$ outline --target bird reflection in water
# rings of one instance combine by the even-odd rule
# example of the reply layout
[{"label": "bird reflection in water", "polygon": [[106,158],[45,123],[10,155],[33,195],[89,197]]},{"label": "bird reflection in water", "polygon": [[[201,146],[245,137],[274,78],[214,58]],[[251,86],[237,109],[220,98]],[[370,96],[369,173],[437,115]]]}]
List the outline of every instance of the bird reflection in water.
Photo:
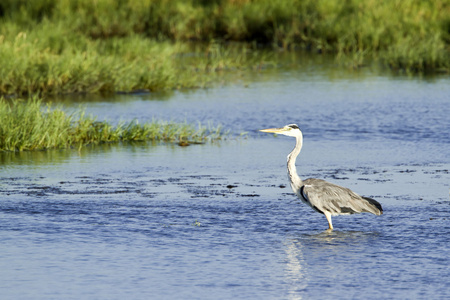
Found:
[{"label": "bird reflection in water", "polygon": [[287,299],[307,299],[314,291],[308,290],[317,285],[317,282],[323,282],[329,279],[327,276],[332,276],[342,271],[336,269],[339,264],[329,262],[335,262],[339,258],[344,260],[355,258],[354,256],[364,252],[364,248],[371,243],[371,239],[377,239],[380,233],[376,232],[346,231],[328,231],[310,234],[302,234],[298,237],[287,239],[284,243],[284,248],[286,252],[284,274],[284,281],[287,286]]}]

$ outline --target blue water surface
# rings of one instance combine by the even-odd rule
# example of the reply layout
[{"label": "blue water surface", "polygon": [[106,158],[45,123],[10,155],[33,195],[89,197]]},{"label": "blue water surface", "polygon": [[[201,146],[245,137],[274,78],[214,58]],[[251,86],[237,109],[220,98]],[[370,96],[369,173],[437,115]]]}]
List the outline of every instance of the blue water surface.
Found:
[{"label": "blue water surface", "polygon": [[[448,77],[420,78],[394,77],[367,71],[330,71],[320,66],[258,73],[231,84],[204,90],[145,95],[123,95],[99,101],[86,101],[87,112],[112,121],[138,119],[142,121],[156,119],[221,124],[231,131],[230,139],[223,142],[185,147],[175,145],[144,143],[102,145],[76,149],[18,153],[0,153],[0,299],[385,299],[446,299],[450,297],[449,270],[450,201],[449,197],[450,143],[450,81]],[[292,138],[258,133],[258,129],[283,125],[297,122],[304,133],[304,147],[297,163],[300,176],[322,178],[378,200],[385,208],[382,216],[367,214],[333,217],[335,231],[326,233],[327,219],[298,201],[287,183],[285,160],[294,143]],[[234,138],[244,131],[248,133],[245,138]]]}]

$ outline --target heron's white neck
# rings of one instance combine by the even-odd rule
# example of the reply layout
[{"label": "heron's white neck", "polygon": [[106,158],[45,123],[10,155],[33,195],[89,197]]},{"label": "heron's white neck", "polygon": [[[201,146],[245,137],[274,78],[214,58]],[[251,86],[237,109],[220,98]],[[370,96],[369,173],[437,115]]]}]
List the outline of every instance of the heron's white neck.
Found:
[{"label": "heron's white neck", "polygon": [[302,133],[300,131],[300,134],[295,136],[296,138],[296,145],[294,149],[292,151],[287,157],[287,164],[288,174],[291,185],[292,188],[294,192],[298,191],[303,184],[303,183],[297,172],[295,164],[296,163],[296,159],[300,152],[302,147],[303,139]]}]

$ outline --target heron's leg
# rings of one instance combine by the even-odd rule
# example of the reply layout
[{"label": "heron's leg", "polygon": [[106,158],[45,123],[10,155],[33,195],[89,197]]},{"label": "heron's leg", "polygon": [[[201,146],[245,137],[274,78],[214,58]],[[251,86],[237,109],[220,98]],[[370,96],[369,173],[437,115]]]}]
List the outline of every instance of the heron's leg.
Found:
[{"label": "heron's leg", "polygon": [[333,230],[332,222],[331,217],[331,213],[330,213],[326,211],[324,213],[327,219],[329,226],[329,230]]}]

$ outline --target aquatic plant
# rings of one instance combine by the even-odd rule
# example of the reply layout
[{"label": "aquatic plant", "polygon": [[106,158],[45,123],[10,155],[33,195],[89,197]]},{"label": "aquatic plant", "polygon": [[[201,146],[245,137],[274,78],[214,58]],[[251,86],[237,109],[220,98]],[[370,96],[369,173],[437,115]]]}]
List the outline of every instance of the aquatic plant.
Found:
[{"label": "aquatic plant", "polygon": [[192,224],[192,226],[197,226],[198,227],[202,226],[201,223],[202,222],[200,222],[196,219]]},{"label": "aquatic plant", "polygon": [[122,122],[115,126],[105,121],[98,121],[94,116],[86,116],[82,109],[72,114],[68,114],[60,107],[55,107],[49,104],[43,105],[41,100],[35,98],[28,101],[19,100],[9,101],[0,98],[0,151],[11,151],[42,150],[54,148],[80,147],[90,144],[133,141],[157,141],[178,143],[183,146],[193,143],[203,143],[222,139],[225,134],[220,126],[203,126],[199,123],[197,127],[190,124],[157,121],[141,124],[136,120],[129,122]]}]

